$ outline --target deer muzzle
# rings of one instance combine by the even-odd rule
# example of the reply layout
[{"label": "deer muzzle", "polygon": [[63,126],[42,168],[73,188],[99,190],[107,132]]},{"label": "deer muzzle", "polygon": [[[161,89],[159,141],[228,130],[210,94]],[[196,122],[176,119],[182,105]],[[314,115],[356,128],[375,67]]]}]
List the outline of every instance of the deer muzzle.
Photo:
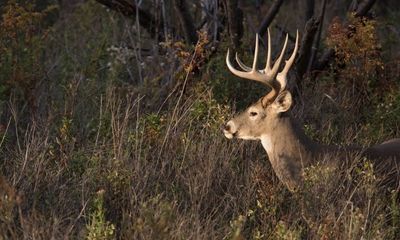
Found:
[{"label": "deer muzzle", "polygon": [[223,132],[226,138],[231,139],[235,137],[236,137],[237,133],[237,129],[233,121],[228,121],[223,127]]}]

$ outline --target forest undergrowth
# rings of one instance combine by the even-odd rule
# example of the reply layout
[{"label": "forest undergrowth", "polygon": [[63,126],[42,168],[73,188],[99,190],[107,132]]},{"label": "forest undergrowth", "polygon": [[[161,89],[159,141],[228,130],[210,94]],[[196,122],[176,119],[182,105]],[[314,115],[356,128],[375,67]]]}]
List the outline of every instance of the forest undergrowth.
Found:
[{"label": "forest undergrowth", "polygon": [[[233,115],[260,97],[267,90],[255,83],[249,83],[231,75],[225,65],[225,55],[230,43],[225,35],[215,47],[205,32],[199,32],[197,45],[190,46],[177,39],[171,38],[159,43],[153,41],[130,21],[91,0],[81,4],[64,17],[57,16],[58,6],[51,5],[39,10],[33,5],[9,1],[2,14],[0,38],[0,239],[400,239],[400,207],[398,191],[379,188],[373,165],[358,156],[338,161],[355,163],[345,169],[329,169],[320,164],[306,170],[304,188],[295,193],[289,192],[276,177],[259,142],[228,141],[219,128]],[[329,40],[324,44],[338,49],[337,62],[328,70],[305,79],[292,114],[300,121],[311,138],[327,144],[366,146],[399,136],[400,98],[399,58],[385,59],[378,33],[380,22],[352,19],[358,30],[354,42],[345,39],[346,32],[339,20],[333,21],[329,30]],[[243,49],[244,61],[248,61],[252,55],[251,49]],[[244,40],[244,45],[252,46],[253,36],[249,34]]]}]

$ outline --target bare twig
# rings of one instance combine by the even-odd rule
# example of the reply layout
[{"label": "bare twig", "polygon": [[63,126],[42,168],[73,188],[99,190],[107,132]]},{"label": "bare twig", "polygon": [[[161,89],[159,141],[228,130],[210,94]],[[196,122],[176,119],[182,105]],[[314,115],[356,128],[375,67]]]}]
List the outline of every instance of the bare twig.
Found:
[{"label": "bare twig", "polygon": [[1,148],[7,135],[8,130],[11,122],[12,118],[10,118],[5,129],[2,137],[0,143],[0,148]]},{"label": "bare twig", "polygon": [[139,7],[134,3],[136,1],[122,0],[95,0],[99,3],[115,11],[119,12],[125,16],[135,20],[138,14],[140,19],[140,24],[150,35],[153,38],[163,39],[163,32],[157,29],[162,29],[163,23],[162,21],[158,20],[149,12],[144,10]]},{"label": "bare twig", "polygon": [[323,2],[321,8],[320,15],[318,18],[319,23],[315,41],[314,42],[313,48],[311,50],[311,56],[308,63],[307,72],[311,72],[310,71],[314,62],[315,57],[318,50],[321,37],[323,23],[326,9],[326,0],[323,0]]},{"label": "bare twig", "polygon": [[361,17],[366,16],[368,12],[372,7],[375,4],[376,0],[364,0],[363,2],[359,4],[355,13],[356,18],[357,17]]},{"label": "bare twig", "polygon": [[329,64],[331,62],[335,55],[335,53],[334,49],[330,48],[329,48],[327,49],[326,49],[318,60],[316,61],[315,62],[312,68],[313,71],[321,71],[325,69]]},{"label": "bare twig", "polygon": [[173,0],[173,4],[177,14],[185,39],[188,44],[192,44],[197,42],[197,38],[196,31],[193,20],[190,14],[190,12],[187,5],[185,0]]},{"label": "bare twig", "polygon": [[283,0],[275,0],[271,7],[270,8],[267,14],[263,20],[257,32],[260,36],[264,36],[269,26],[279,11],[280,8],[283,2]]},{"label": "bare twig", "polygon": [[[335,52],[333,48],[329,48],[324,51],[324,52],[320,58],[315,63],[312,68],[312,70],[322,70],[326,68],[335,56]],[[364,0],[357,8],[357,10],[355,14],[356,17],[363,17],[367,15],[369,10],[371,9],[376,1],[377,0]],[[352,9],[349,10],[352,11]]]},{"label": "bare twig", "polygon": [[162,11],[163,25],[165,41],[167,41],[168,35],[169,35],[168,24],[167,16],[166,12],[165,1],[163,0],[161,0],[161,7]]},{"label": "bare twig", "polygon": [[[189,76],[191,72],[187,70],[186,74],[185,79],[182,86],[181,91],[176,104],[173,110],[171,118],[171,122],[170,122],[166,131],[166,133],[161,146],[160,147],[159,151],[158,160],[160,160],[163,153],[164,148],[167,142],[167,140],[171,131],[174,120],[176,123],[176,115],[184,93],[186,88],[187,82],[189,78]],[[192,64],[196,56],[196,50],[199,44],[199,41],[198,41],[195,47],[195,49],[191,58],[190,64]]]},{"label": "bare twig", "polygon": [[296,64],[296,67],[298,79],[297,83],[300,85],[301,83],[300,78],[301,80],[303,76],[306,72],[309,62],[311,58],[311,54],[313,43],[319,24],[319,20],[313,17],[307,22],[305,28],[301,43],[301,48],[300,48],[298,60]]},{"label": "bare twig", "polygon": [[243,35],[243,26],[242,24],[243,14],[242,10],[238,7],[238,0],[227,0],[227,8],[228,22],[230,37],[235,49],[239,48],[241,44],[241,39]]},{"label": "bare twig", "polygon": [[314,12],[315,0],[306,0],[305,13],[305,22],[307,22],[314,16]]}]

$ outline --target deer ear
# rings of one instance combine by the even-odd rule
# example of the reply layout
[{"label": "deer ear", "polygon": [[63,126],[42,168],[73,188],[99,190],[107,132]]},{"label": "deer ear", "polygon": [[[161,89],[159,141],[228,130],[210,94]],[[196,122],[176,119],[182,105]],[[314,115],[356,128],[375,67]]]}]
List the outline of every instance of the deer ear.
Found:
[{"label": "deer ear", "polygon": [[282,91],[276,98],[273,103],[273,107],[275,108],[278,113],[283,112],[285,112],[289,110],[292,104],[292,97],[290,92],[286,90],[284,91]]}]

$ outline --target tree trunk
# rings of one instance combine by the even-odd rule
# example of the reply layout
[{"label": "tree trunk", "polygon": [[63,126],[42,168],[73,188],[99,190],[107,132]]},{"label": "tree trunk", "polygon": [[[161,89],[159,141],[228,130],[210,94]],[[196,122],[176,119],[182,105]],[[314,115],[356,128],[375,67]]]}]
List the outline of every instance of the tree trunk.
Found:
[{"label": "tree trunk", "polygon": [[190,12],[188,8],[185,0],[173,0],[173,4],[177,14],[178,19],[182,28],[185,40],[188,44],[194,44],[197,42],[197,38],[196,31],[193,20],[191,17]]},{"label": "tree trunk", "polygon": [[136,17],[137,11],[139,14],[139,24],[149,33],[151,37],[156,38],[158,40],[162,40],[164,36],[162,31],[159,31],[163,25],[162,21],[156,21],[156,18],[150,13],[138,7],[133,1],[125,0],[95,0],[99,3],[115,11],[119,12],[125,16],[130,18],[136,21]]},{"label": "tree trunk", "polygon": [[365,16],[372,7],[375,4],[376,0],[366,0],[359,4],[359,6],[357,8],[355,16],[357,17],[361,17]]},{"label": "tree trunk", "polygon": [[227,6],[228,24],[230,37],[235,49],[239,48],[241,44],[241,39],[243,35],[243,27],[242,22],[243,18],[243,14],[242,10],[238,7],[238,0],[227,0]]},{"label": "tree trunk", "polygon": [[[315,63],[312,68],[312,70],[319,70],[319,71],[323,70],[327,67],[334,57],[335,53],[334,49],[328,48],[329,49],[325,49],[325,50],[321,56]],[[353,11],[354,8],[358,9],[357,10],[355,14],[356,17],[363,17],[367,15],[369,11],[373,6],[376,1],[377,0],[365,0],[362,2],[357,6],[356,5],[352,5],[349,11]]]},{"label": "tree trunk", "polygon": [[275,0],[271,7],[270,8],[267,14],[263,20],[258,30],[258,34],[262,37],[266,32],[269,26],[275,17],[279,10],[283,2],[283,0]]},{"label": "tree trunk", "polygon": [[315,19],[313,16],[312,18],[308,20],[304,30],[304,32],[301,43],[301,47],[300,47],[298,59],[296,64],[297,76],[297,83],[300,89],[301,89],[301,80],[306,72],[310,61],[312,52],[312,48],[316,33],[317,33],[318,27],[320,24],[320,19]]},{"label": "tree trunk", "polygon": [[309,20],[310,19],[314,16],[314,12],[315,0],[306,0],[305,13],[305,22],[307,23]]}]

